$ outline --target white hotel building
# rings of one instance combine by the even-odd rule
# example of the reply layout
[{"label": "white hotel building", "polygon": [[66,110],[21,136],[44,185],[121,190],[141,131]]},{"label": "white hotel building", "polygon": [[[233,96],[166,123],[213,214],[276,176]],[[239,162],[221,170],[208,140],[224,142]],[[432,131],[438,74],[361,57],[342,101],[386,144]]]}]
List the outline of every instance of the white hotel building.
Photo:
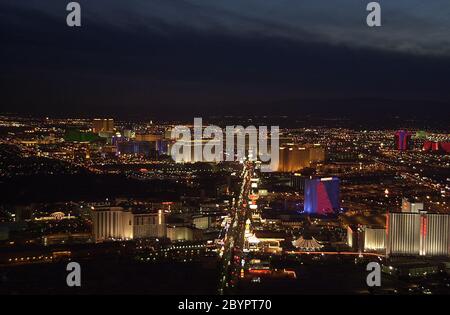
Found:
[{"label": "white hotel building", "polygon": [[386,227],[386,255],[404,255],[413,256],[417,255],[424,256],[450,256],[450,215],[429,213],[422,211],[416,213],[394,212],[387,214]]},{"label": "white hotel building", "polygon": [[99,242],[111,240],[125,240],[155,237],[166,237],[166,230],[165,217],[162,209],[154,213],[134,213],[121,207],[100,207],[92,209],[93,231],[95,241]]}]

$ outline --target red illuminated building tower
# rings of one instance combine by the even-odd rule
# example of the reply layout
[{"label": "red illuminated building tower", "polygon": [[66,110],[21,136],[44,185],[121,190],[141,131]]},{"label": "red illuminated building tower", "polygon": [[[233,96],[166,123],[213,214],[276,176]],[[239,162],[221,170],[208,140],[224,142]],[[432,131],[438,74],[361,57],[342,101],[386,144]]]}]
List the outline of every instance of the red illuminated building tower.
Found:
[{"label": "red illuminated building tower", "polygon": [[395,146],[397,150],[401,151],[405,151],[409,150],[412,146],[412,134],[405,130],[398,130],[395,134]]}]

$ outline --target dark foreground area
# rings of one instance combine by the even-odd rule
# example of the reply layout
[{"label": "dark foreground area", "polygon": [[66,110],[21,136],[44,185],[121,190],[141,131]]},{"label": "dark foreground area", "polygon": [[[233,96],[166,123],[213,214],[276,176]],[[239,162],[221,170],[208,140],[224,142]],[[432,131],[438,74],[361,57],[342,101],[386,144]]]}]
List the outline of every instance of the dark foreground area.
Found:
[{"label": "dark foreground area", "polygon": [[0,294],[149,294],[154,295],[177,294],[184,295],[215,294],[217,274],[215,260],[210,262],[187,262],[141,263],[128,260],[111,259],[107,260],[98,260],[80,261],[82,282],[79,288],[66,286],[66,278],[69,272],[66,271],[67,262],[63,263],[25,265],[19,266],[0,267]]},{"label": "dark foreground area", "polygon": [[[218,260],[213,257],[204,257],[197,261],[185,262],[180,261],[140,262],[124,257],[76,260],[81,264],[81,287],[67,287],[66,278],[69,273],[66,269],[68,261],[4,266],[0,267],[0,295],[43,294],[96,294],[181,295],[216,295],[218,291]],[[443,285],[441,277],[437,278],[401,280],[381,273],[381,287],[374,289],[369,288],[366,283],[367,272],[364,266],[345,261],[328,260],[313,264],[307,262],[303,264],[290,262],[287,267],[296,274],[296,278],[286,278],[245,273],[231,294],[264,296],[273,295],[383,295],[450,294],[450,287]]]}]

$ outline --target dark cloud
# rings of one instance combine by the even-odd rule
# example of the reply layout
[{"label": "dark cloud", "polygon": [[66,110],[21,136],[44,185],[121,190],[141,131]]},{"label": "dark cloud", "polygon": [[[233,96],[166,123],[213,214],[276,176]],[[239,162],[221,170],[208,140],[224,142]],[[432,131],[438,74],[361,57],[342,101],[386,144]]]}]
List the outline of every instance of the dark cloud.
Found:
[{"label": "dark cloud", "polygon": [[[441,16],[449,5],[438,11],[436,20],[426,19],[433,12],[422,5],[417,11],[408,9],[397,15],[406,20],[402,22],[392,16],[386,19],[388,32],[371,30],[361,26],[365,12],[355,15],[365,2],[356,0],[358,10],[347,5],[356,1],[343,1],[341,6],[320,1],[279,1],[275,2],[247,1],[142,1],[138,0],[122,1],[80,1],[83,8],[83,26],[77,30],[65,26],[65,5],[55,0],[39,1],[29,0],[0,5],[0,20],[2,43],[0,66],[3,70],[0,77],[4,92],[0,98],[6,109],[49,113],[57,109],[61,112],[140,112],[170,115],[177,111],[220,112],[255,111],[283,113],[315,110],[338,111],[330,100],[336,100],[343,111],[358,111],[376,97],[381,105],[397,111],[430,109],[447,112],[450,99],[450,58],[446,54],[448,36],[440,25],[449,22]],[[407,1],[399,1],[387,9],[395,13]],[[422,34],[435,34],[429,38]]]}]

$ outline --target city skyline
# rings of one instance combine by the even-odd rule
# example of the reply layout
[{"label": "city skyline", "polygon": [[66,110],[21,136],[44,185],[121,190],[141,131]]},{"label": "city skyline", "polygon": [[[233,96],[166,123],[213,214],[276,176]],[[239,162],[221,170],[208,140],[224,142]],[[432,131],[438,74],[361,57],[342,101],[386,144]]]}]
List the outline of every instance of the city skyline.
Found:
[{"label": "city skyline", "polygon": [[198,311],[233,310],[278,311],[282,304],[297,309],[301,296],[319,295],[450,295],[450,6],[448,0],[377,0],[214,0],[2,0],[0,10],[0,295],[145,295],[151,308],[159,305],[167,311]]},{"label": "city skyline", "polygon": [[[99,294],[238,294],[448,294],[448,262],[450,255],[450,207],[448,177],[450,136],[448,132],[416,129],[394,130],[380,126],[372,130],[338,126],[311,125],[283,128],[276,134],[278,146],[270,139],[271,161],[275,150],[279,150],[280,164],[270,172],[263,169],[263,160],[254,158],[254,148],[248,139],[222,154],[235,158],[201,161],[191,156],[179,160],[173,150],[179,139],[172,132],[177,124],[165,121],[129,121],[125,119],[26,117],[9,115],[0,117],[0,272],[9,275],[2,278],[0,293]],[[63,281],[69,267],[66,263],[81,267],[81,288],[73,281]],[[366,266],[376,263],[382,283],[374,286],[369,282]],[[192,136],[182,144],[207,143]],[[230,117],[214,120],[219,126],[228,125]],[[120,275],[104,280],[112,269],[120,270]],[[30,286],[23,287],[21,277],[26,277]],[[199,130],[205,133],[208,126],[206,120]],[[192,123],[184,128],[200,128]]]}]

